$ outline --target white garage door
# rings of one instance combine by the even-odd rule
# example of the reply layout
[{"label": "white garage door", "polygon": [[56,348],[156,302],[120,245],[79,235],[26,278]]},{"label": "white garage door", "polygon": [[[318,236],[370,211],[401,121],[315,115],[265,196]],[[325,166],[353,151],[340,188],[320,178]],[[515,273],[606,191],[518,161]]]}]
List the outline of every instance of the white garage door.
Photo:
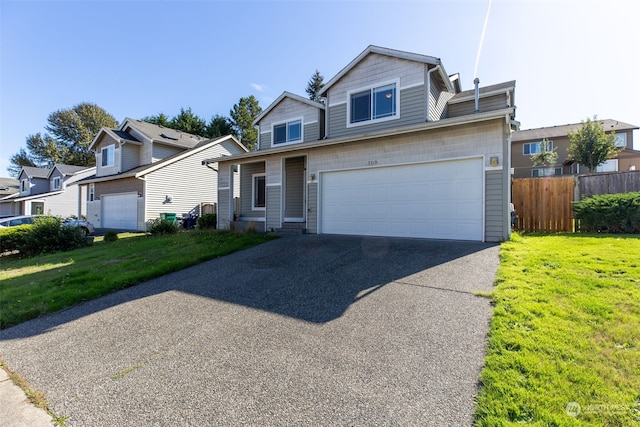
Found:
[{"label": "white garage door", "polygon": [[321,177],[321,207],[320,228],[322,233],[336,234],[430,238],[483,241],[483,167],[481,158],[452,161],[323,173]]},{"label": "white garage door", "polygon": [[137,230],[137,193],[126,194],[108,195],[101,196],[102,214],[102,228],[108,228],[130,230]]}]

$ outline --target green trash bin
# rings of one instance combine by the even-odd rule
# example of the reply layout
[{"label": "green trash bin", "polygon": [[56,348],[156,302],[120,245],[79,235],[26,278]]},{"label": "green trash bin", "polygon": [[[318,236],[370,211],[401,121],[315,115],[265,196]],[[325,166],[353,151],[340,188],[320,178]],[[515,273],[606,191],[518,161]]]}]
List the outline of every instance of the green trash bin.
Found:
[{"label": "green trash bin", "polygon": [[177,220],[176,213],[172,213],[164,212],[166,213],[161,213],[160,216],[162,220],[166,220],[176,223]]}]

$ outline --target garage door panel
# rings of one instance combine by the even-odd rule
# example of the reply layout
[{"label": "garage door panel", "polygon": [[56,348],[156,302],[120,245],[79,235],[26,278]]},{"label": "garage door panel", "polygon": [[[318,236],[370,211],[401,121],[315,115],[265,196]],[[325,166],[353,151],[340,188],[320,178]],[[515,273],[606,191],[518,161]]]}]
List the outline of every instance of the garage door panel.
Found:
[{"label": "garage door panel", "polygon": [[102,211],[102,228],[108,228],[128,230],[133,230],[137,229],[137,194],[126,194],[104,195],[101,197]]},{"label": "garage door panel", "polygon": [[410,237],[419,237],[470,240],[482,240],[483,222],[483,171],[481,158],[455,161],[323,173],[321,179],[321,233]]}]

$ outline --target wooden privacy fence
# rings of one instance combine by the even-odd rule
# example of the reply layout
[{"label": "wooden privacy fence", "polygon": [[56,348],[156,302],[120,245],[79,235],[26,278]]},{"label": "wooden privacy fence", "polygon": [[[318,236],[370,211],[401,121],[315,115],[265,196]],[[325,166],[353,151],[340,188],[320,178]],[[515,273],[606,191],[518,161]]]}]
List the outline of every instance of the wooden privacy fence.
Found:
[{"label": "wooden privacy fence", "polygon": [[512,200],[518,217],[514,229],[527,232],[574,232],[574,223],[572,205],[574,198],[574,177],[546,177],[544,178],[526,178],[514,179],[512,189]]}]

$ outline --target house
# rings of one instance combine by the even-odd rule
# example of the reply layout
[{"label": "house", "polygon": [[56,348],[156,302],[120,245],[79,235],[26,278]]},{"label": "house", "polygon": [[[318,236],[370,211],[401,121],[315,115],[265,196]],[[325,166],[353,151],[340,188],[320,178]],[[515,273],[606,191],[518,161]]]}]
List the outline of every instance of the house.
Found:
[{"label": "house", "polygon": [[[588,172],[587,168],[568,159],[568,149],[570,145],[568,134],[581,128],[583,123],[562,125],[517,131],[512,136],[512,167],[514,171],[514,178],[520,178],[556,175],[572,175]],[[616,158],[607,161],[597,168],[596,172],[611,172],[633,170],[640,167],[640,151],[633,150],[633,131],[638,129],[638,126],[611,119],[599,120],[607,133],[615,132],[617,146],[622,149]],[[546,138],[549,142],[552,148],[556,150],[558,158],[555,164],[542,167],[532,165],[531,155],[539,152],[540,143]]]},{"label": "house", "polygon": [[[253,227],[261,231],[288,229],[309,233],[410,237],[486,241],[501,241],[509,238],[510,160],[511,131],[515,126],[514,81],[461,92],[459,75],[448,76],[440,59],[434,57],[370,45],[326,84],[320,94],[323,102],[319,104],[284,91],[253,123],[260,129],[257,151],[207,161],[218,163],[218,227]],[[232,190],[236,184],[234,170],[240,169],[240,202],[234,210]]]},{"label": "house", "polygon": [[90,147],[95,152],[97,163],[95,175],[82,181],[81,185],[87,188],[86,217],[97,228],[146,231],[148,221],[158,218],[164,213],[170,213],[178,216],[192,214],[200,215],[201,204],[217,202],[217,171],[214,165],[203,166],[202,161],[213,156],[220,157],[243,153],[247,151],[233,136],[227,136],[215,139],[208,139],[130,118],[126,118],[119,128],[113,129],[103,128],[95,137]]},{"label": "house", "polygon": [[51,168],[23,167],[18,177],[19,186],[18,192],[0,200],[0,209],[10,215],[27,215],[44,214],[65,217],[78,216],[82,208],[81,188],[76,184],[81,180],[95,173],[95,167],[77,166],[62,164],[56,164]]},{"label": "house", "polygon": [[13,211],[14,205],[10,203],[1,203],[4,199],[12,196],[19,193],[19,181],[13,178],[4,177],[0,177],[0,218],[19,215],[20,214]]}]

